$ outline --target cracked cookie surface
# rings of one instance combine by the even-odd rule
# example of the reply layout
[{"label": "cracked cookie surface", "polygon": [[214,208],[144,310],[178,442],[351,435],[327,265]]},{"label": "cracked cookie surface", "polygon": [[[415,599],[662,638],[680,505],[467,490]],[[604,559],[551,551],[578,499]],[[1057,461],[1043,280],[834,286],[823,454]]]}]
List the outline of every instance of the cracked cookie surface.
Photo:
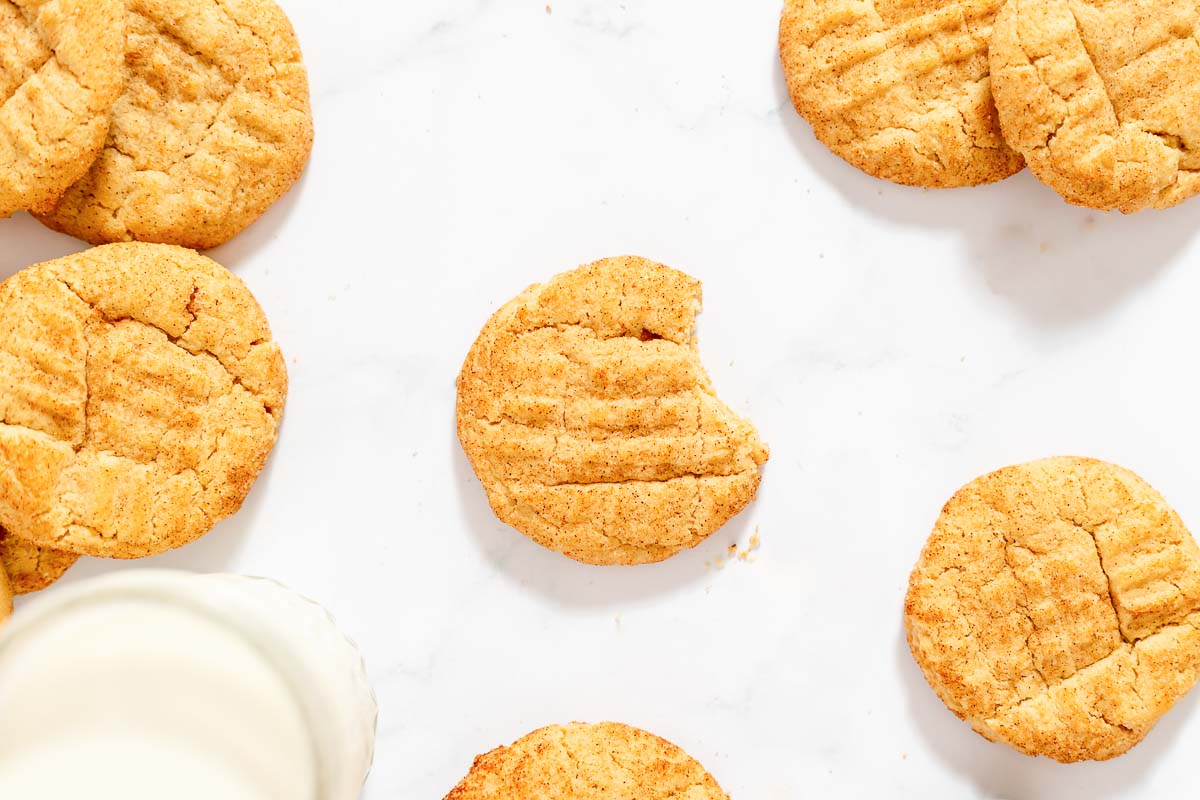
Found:
[{"label": "cracked cookie surface", "polygon": [[507,747],[501,747],[478,757],[468,775],[444,800],[677,800],[728,800],[728,796],[698,762],[674,745],[647,732],[619,723],[575,724],[551,726],[535,731]]},{"label": "cracked cookie surface", "polygon": [[78,559],[77,555],[69,552],[38,547],[18,537],[9,535],[0,527],[0,569],[6,571],[13,594],[25,594],[40,591],[57,581]]},{"label": "cracked cookie surface", "polygon": [[658,562],[705,539],[753,499],[768,452],[750,423],[733,413],[716,396],[698,355],[693,325],[701,304],[700,283],[683,273],[638,257],[605,259],[534,285],[500,309],[486,324],[469,353],[458,380],[457,422],[460,440],[497,516],[540,544],[582,562],[601,565]]},{"label": "cracked cookie surface", "polygon": [[273,446],[286,395],[286,368],[260,307],[241,280],[211,260],[181,247],[123,242],[24,269],[0,285],[0,469],[0,526],[37,546],[102,557],[133,558],[156,554],[196,539],[241,506]]},{"label": "cracked cookie surface", "polygon": [[108,129],[110,109],[121,91],[121,62],[125,44],[122,0],[0,0],[0,217],[6,217],[19,210],[46,209],[88,169],[100,151]]},{"label": "cracked cookie surface", "polygon": [[868,174],[903,184],[934,188],[969,186],[1001,180],[1023,169],[1022,159],[1003,140],[991,94],[987,51],[993,20],[1002,0],[787,0],[782,15],[779,39],[783,68],[793,106],[812,125],[815,135],[836,154]]},{"label": "cracked cookie surface", "polygon": [[1172,206],[1200,192],[1200,4],[1186,0],[1008,0],[997,20],[990,53],[994,92],[1004,133],[1011,146],[1023,153],[1036,176],[1073,204],[1104,210],[1116,209],[1126,213]]},{"label": "cracked cookie surface", "polygon": [[113,106],[111,127],[103,150],[89,172],[66,192],[53,210],[38,217],[48,226],[95,244],[132,240],[171,243],[203,250],[224,243],[254,221],[298,179],[311,149],[313,131],[307,77],[291,22],[272,0],[128,0],[124,90]]},{"label": "cracked cookie surface", "polygon": [[1067,762],[1116,757],[1138,743],[1156,722],[1196,682],[1200,660],[1200,551],[1177,515],[1153,488],[1128,470],[1092,459],[1057,457],[1001,469],[969,483],[946,504],[911,577],[904,614],[910,647],[931,686],[948,707],[989,740],[1004,742],[1025,753]]}]

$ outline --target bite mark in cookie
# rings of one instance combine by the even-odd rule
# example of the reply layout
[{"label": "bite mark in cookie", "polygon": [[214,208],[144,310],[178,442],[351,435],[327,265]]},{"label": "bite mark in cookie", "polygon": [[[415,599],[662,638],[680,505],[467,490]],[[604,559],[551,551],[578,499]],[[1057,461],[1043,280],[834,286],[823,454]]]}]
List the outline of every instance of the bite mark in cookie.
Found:
[{"label": "bite mark in cookie", "polygon": [[605,259],[533,286],[499,310],[485,326],[469,353],[458,380],[458,432],[464,448],[498,516],[539,543],[588,564],[632,564],[660,561],[705,539],[753,499],[768,452],[749,422],[734,413],[717,398],[699,357],[693,329],[701,301],[699,282],[683,273],[638,257]]}]

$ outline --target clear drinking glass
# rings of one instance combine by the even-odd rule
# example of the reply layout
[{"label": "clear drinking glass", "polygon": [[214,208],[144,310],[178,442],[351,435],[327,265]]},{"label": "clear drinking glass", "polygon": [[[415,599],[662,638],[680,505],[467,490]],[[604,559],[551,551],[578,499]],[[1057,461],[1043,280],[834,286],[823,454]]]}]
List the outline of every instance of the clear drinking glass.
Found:
[{"label": "clear drinking glass", "polygon": [[373,756],[377,706],[360,654],[322,607],[267,579],[154,570],[130,570],[51,590],[24,607],[0,631],[0,797],[130,799],[170,797],[174,800],[352,800],[359,796]]}]

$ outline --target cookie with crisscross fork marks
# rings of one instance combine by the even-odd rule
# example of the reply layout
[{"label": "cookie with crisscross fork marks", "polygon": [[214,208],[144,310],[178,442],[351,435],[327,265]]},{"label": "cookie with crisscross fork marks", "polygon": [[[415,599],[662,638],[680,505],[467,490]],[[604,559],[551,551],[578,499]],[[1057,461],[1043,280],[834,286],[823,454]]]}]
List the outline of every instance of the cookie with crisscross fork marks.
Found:
[{"label": "cookie with crisscross fork marks", "polygon": [[0,527],[0,569],[6,572],[14,594],[25,594],[39,591],[54,583],[74,564],[78,556],[70,552],[39,547],[21,538],[9,535]]},{"label": "cookie with crisscross fork marks", "polygon": [[699,763],[674,744],[644,731],[619,723],[575,724],[546,727],[533,732],[509,746],[496,749],[478,757],[468,775],[444,800],[627,800],[729,800],[727,795]]},{"label": "cookie with crisscross fork marks", "polygon": [[88,173],[66,192],[53,211],[38,218],[51,227],[95,244],[133,240],[168,243],[203,249],[222,244],[254,221],[298,179],[310,152],[313,135],[307,76],[291,23],[273,0],[127,0],[128,45],[125,60],[125,89],[113,106],[111,127],[103,151]]},{"label": "cookie with crisscross fork marks", "polygon": [[704,540],[753,499],[768,452],[749,422],[734,414],[716,396],[698,356],[693,324],[701,302],[700,283],[683,273],[638,257],[601,260],[533,286],[500,309],[480,332],[458,379],[458,432],[464,448],[497,516],[542,545],[589,564],[632,564],[659,561]]},{"label": "cookie with crisscross fork marks", "polygon": [[1024,155],[1035,175],[1073,204],[1128,213],[1151,207],[1170,207],[1200,192],[1200,5],[1194,0],[1008,0],[997,19],[990,51],[993,85],[1003,132],[1010,144]]},{"label": "cookie with crisscross fork marks", "polygon": [[23,269],[0,286],[0,526],[36,546],[94,556],[128,558],[151,555],[193,541],[240,507],[272,449],[286,394],[286,367],[258,303],[238,278],[215,262],[181,247],[124,242]]},{"label": "cookie with crisscross fork marks", "polygon": [[21,210],[47,208],[88,169],[100,151],[108,129],[110,111],[121,90],[125,32],[122,0],[0,0],[0,218]]},{"label": "cookie with crisscross fork marks", "polygon": [[1022,159],[1004,143],[991,96],[987,53],[993,18],[1002,0],[786,0],[780,27],[780,49],[789,92],[797,111],[810,122],[816,136],[838,155],[868,174],[903,184],[930,187],[960,187],[998,181],[1022,169]]},{"label": "cookie with crisscross fork marks", "polygon": [[945,505],[911,578],[904,613],[911,649],[930,684],[948,707],[988,739],[1007,743],[1026,754],[1043,755],[1065,762],[1116,757],[1138,743],[1162,715],[1195,684],[1200,666],[1200,550],[1177,515],[1154,489],[1128,470],[1092,459],[1058,457],[1001,469],[969,483]]}]

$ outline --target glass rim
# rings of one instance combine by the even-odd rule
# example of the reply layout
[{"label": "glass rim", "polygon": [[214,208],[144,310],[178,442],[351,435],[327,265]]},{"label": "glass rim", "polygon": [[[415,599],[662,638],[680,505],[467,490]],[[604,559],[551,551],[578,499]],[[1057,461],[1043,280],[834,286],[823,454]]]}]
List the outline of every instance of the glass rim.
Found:
[{"label": "glass rim", "polygon": [[[273,648],[256,637],[250,627],[235,615],[223,613],[213,605],[198,600],[170,581],[182,576],[204,577],[209,574],[167,569],[132,569],[98,576],[65,586],[32,600],[0,626],[0,661],[8,650],[46,626],[69,615],[77,609],[105,603],[133,600],[178,609],[215,625],[243,644],[263,664],[285,689],[289,701],[299,713],[313,764],[311,779],[313,800],[328,800],[326,792],[326,772],[328,768],[316,734],[317,724],[303,689],[293,677],[293,673],[280,664],[280,647]],[[266,578],[248,578],[281,585]]]}]

